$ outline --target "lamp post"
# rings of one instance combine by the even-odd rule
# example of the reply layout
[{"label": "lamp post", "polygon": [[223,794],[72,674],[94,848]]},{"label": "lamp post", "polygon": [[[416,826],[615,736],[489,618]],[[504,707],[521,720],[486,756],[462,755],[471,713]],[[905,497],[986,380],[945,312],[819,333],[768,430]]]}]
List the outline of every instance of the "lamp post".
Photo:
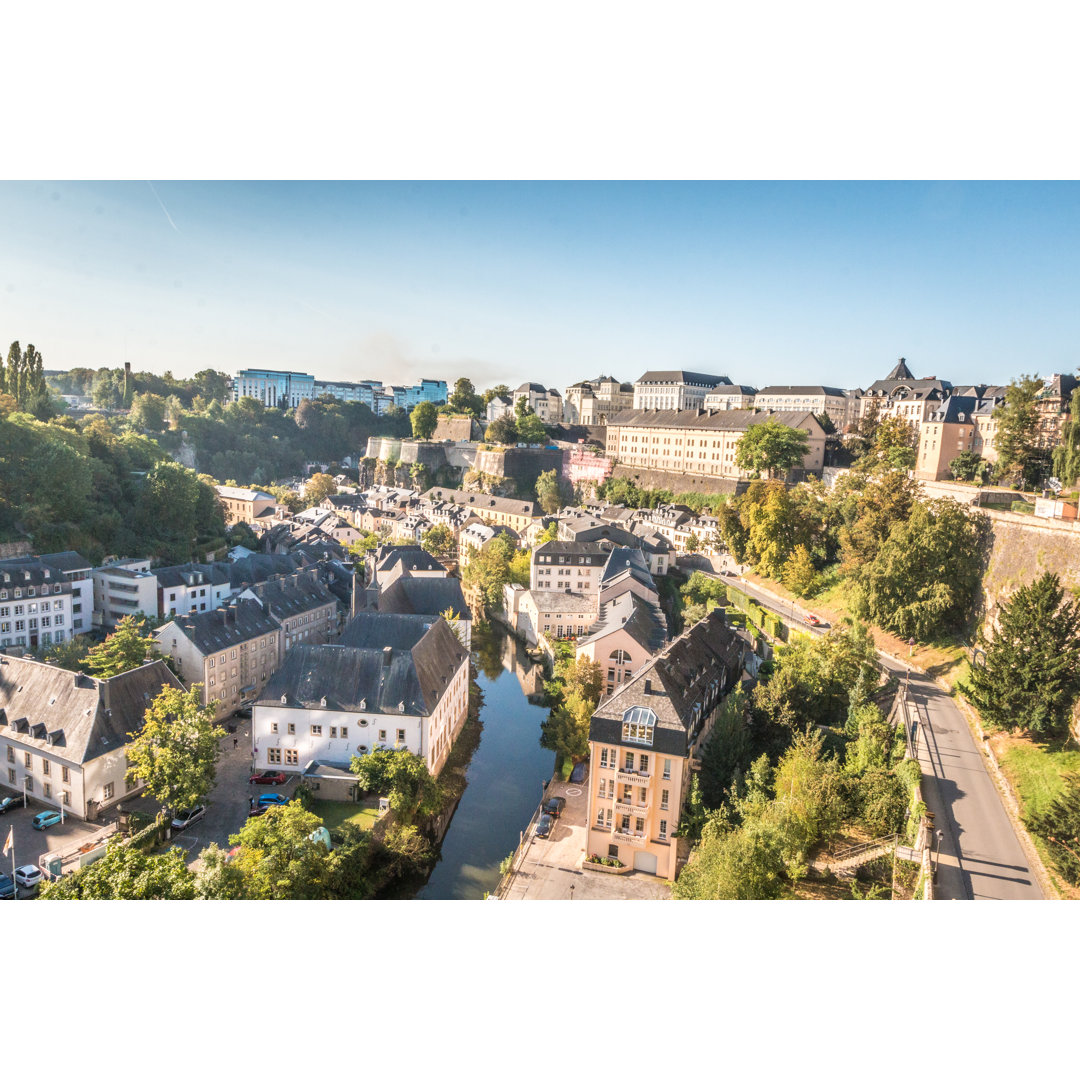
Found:
[{"label": "lamp post", "polygon": [[943,837],[943,833],[940,829],[935,832],[936,843],[933,855],[933,869],[932,878],[936,881],[938,867],[940,859],[940,844]]}]

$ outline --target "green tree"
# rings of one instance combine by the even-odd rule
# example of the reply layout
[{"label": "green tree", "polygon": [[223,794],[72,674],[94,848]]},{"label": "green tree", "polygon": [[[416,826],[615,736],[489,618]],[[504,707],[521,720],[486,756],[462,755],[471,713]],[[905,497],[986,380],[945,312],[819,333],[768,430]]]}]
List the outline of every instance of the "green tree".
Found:
[{"label": "green tree", "polygon": [[783,584],[797,596],[804,597],[810,594],[813,590],[817,580],[817,572],[810,552],[805,544],[800,544],[794,550],[784,565],[782,576]]},{"label": "green tree", "polygon": [[836,427],[832,419],[826,412],[819,414],[814,414],[815,419],[821,427],[826,435],[836,434]]},{"label": "green tree", "polygon": [[944,632],[962,629],[968,617],[981,579],[983,553],[990,530],[986,516],[950,499],[916,502],[907,521],[896,522],[873,560],[857,570],[852,600],[855,613],[902,637],[927,641]]},{"label": "green tree", "polygon": [[782,851],[782,841],[775,828],[766,823],[758,821],[733,831],[704,836],[681,875],[672,888],[672,895],[676,900],[712,899],[741,900],[764,900],[779,899],[785,892],[783,877],[785,866]]},{"label": "green tree", "polygon": [[108,635],[104,642],[89,648],[85,658],[84,670],[99,678],[109,678],[140,666],[148,659],[162,659],[162,655],[156,648],[156,642],[148,632],[145,617],[139,616],[124,616],[117,625],[113,633]]},{"label": "green tree", "polygon": [[776,472],[786,473],[802,464],[804,458],[809,451],[808,434],[803,430],[789,427],[774,420],[768,419],[749,427],[737,444],[735,460],[738,467],[758,475],[765,474],[768,479]]},{"label": "green tree", "polygon": [[998,471],[1005,482],[1019,484],[1025,487],[1033,486],[1045,476],[1049,462],[1048,452],[1038,446],[1039,416],[1036,405],[1037,396],[1044,384],[1038,375],[1022,375],[1007,386],[1004,402],[994,410],[993,416],[998,422],[994,445],[998,455]]},{"label": "green tree", "polygon": [[1080,886],[1080,775],[1068,774],[1063,777],[1063,790],[1056,796],[1045,810],[1030,814],[1026,822],[1030,830],[1047,842],[1046,847],[1052,862],[1068,883]]},{"label": "green tree", "polygon": [[516,423],[519,442],[526,444],[542,444],[547,442],[547,430],[542,420],[534,412],[519,418]]},{"label": "green tree", "polygon": [[451,556],[456,547],[453,531],[447,526],[441,523],[435,525],[424,534],[421,545],[424,551],[436,558],[447,558]]},{"label": "green tree", "polygon": [[393,809],[402,823],[409,824],[415,819],[434,816],[442,807],[442,794],[437,783],[430,773],[422,756],[403,750],[384,749],[353,757],[349,767],[356,776],[363,790],[387,796]]},{"label": "green tree", "polygon": [[511,396],[510,388],[505,384],[497,384],[497,385],[483,392],[482,401],[485,408],[495,397],[503,397],[509,399]]},{"label": "green tree", "polygon": [[133,428],[154,432],[160,432],[165,426],[166,400],[157,394],[147,393],[137,393],[133,396],[131,408],[128,419]]},{"label": "green tree", "polygon": [[511,579],[511,565],[516,549],[512,541],[504,534],[499,534],[479,549],[462,571],[462,580],[464,584],[477,591],[484,606],[491,610],[500,610],[503,602],[503,588]]},{"label": "green tree", "polygon": [[582,657],[561,659],[555,664],[553,676],[548,685],[548,691],[557,701],[546,720],[542,722],[540,743],[542,747],[553,750],[562,757],[578,760],[588,756],[589,724],[603,690],[603,672],[599,664]]},{"label": "green tree", "polygon": [[1080,386],[1072,392],[1069,410],[1069,417],[1063,425],[1060,444],[1054,449],[1052,458],[1054,473],[1063,484],[1072,486],[1080,479]]},{"label": "green tree", "polygon": [[439,418],[436,406],[431,401],[421,401],[412,410],[410,419],[414,438],[421,440],[429,440],[436,430]]},{"label": "green tree", "polygon": [[303,500],[305,507],[311,507],[319,505],[323,500],[337,492],[337,485],[333,477],[324,473],[316,472],[311,474],[305,486]]},{"label": "green tree", "polygon": [[462,377],[457,379],[447,402],[448,409],[453,412],[467,414],[479,419],[483,416],[485,407],[483,400],[476,392],[473,383],[468,378]]},{"label": "green tree", "polygon": [[141,730],[130,733],[132,741],[127,748],[128,778],[144,783],[151,795],[171,811],[187,809],[201,803],[213,787],[220,750],[219,735],[213,724],[214,706],[200,706],[200,684],[196,683],[187,691],[164,686],[147,708]]},{"label": "green tree", "polygon": [[966,482],[982,482],[989,465],[979,454],[971,450],[964,450],[949,463],[950,473],[954,479]]},{"label": "green tree", "polygon": [[182,849],[175,847],[160,855],[149,854],[127,843],[115,840],[109,842],[104,856],[84,868],[57,881],[43,883],[39,898],[46,900],[80,899],[91,900],[188,900],[196,897],[196,877],[187,867]]},{"label": "green tree", "polygon": [[999,608],[996,628],[990,640],[983,631],[978,638],[985,651],[985,663],[971,667],[969,695],[983,717],[997,727],[1046,735],[1067,732],[1072,709],[1080,693],[1080,603],[1066,600],[1058,575],[1048,571],[1029,585],[1022,586]]},{"label": "green tree", "polygon": [[685,549],[687,553],[693,553],[699,550],[700,542],[697,534],[692,532],[691,532],[685,543]]},{"label": "green tree", "polygon": [[486,428],[484,437],[486,441],[504,445],[514,445],[518,440],[518,430],[514,415],[503,415],[490,423]]},{"label": "green tree", "polygon": [[224,857],[215,852],[210,861],[211,876],[203,887],[207,892],[216,887],[221,893],[210,898],[241,898],[259,900],[315,900],[327,898],[331,867],[328,852],[324,844],[311,837],[322,825],[322,820],[293,802],[272,808],[264,814],[250,818],[240,830],[229,838],[230,844],[239,845],[239,851],[228,861],[231,865],[227,871],[223,865]]},{"label": "green tree", "polygon": [[535,484],[536,495],[544,514],[555,514],[563,507],[564,503],[557,471],[553,469],[540,473]]}]

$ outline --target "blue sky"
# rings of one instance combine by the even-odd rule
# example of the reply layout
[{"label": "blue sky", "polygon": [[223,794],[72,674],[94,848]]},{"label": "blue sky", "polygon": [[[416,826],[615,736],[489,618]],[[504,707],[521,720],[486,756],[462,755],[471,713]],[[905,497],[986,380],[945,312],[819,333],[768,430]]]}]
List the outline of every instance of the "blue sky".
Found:
[{"label": "blue sky", "polygon": [[649,368],[678,367],[716,373],[757,386],[788,381],[864,387],[905,356],[915,372],[961,382],[1004,382],[1020,373],[1075,371],[1080,337],[1080,186],[1074,183],[601,183],[219,183],[126,181],[113,183],[0,182],[0,336],[36,344],[50,369],[132,363],[134,368],[185,375],[207,366],[230,372],[248,365],[299,369],[324,377],[401,382],[466,374],[479,386],[535,380],[560,387],[603,371],[631,381]]}]

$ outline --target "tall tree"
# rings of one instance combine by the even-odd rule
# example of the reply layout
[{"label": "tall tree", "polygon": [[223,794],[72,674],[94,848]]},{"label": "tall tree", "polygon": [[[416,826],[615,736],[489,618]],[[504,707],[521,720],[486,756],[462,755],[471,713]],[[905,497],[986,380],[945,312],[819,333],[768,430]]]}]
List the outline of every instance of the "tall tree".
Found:
[{"label": "tall tree", "polygon": [[497,385],[483,392],[482,401],[485,407],[496,397],[502,397],[509,398],[511,394],[510,388],[505,384],[497,384]]},{"label": "tall tree", "polygon": [[541,444],[547,442],[547,430],[542,420],[532,411],[516,420],[516,425],[519,442],[529,444]]},{"label": "tall tree", "polygon": [[151,795],[171,811],[183,810],[199,804],[213,787],[220,750],[219,733],[213,724],[214,707],[200,705],[200,684],[195,684],[186,692],[172,687],[164,687],[146,710],[142,729],[131,734],[133,741],[127,746],[128,776],[144,783]]},{"label": "tall tree", "polygon": [[1061,442],[1053,451],[1053,463],[1054,473],[1063,484],[1074,485],[1080,478],[1080,385],[1072,392],[1068,419],[1063,426]]},{"label": "tall tree", "polygon": [[476,393],[473,383],[467,377],[462,377],[456,380],[453,390],[448,399],[447,404],[449,411],[468,414],[478,419],[483,415],[484,405],[482,398]]},{"label": "tall tree", "polygon": [[104,900],[194,900],[196,893],[196,877],[185,863],[183,852],[175,847],[162,854],[154,855],[125,843],[114,840],[109,843],[104,856],[75,873],[64,876],[60,881],[43,884],[39,898],[46,900],[81,899]]},{"label": "tall tree", "polygon": [[544,514],[555,514],[563,507],[564,503],[557,472],[553,469],[540,473],[535,484],[536,495]]},{"label": "tall tree", "polygon": [[750,426],[737,445],[735,459],[738,467],[758,475],[764,473],[768,479],[776,472],[784,473],[800,465],[809,449],[807,433],[800,429],[790,427],[771,419]]},{"label": "tall tree", "polygon": [[444,524],[438,523],[426,532],[421,542],[421,548],[436,558],[445,558],[450,556],[456,546],[452,530]]},{"label": "tall tree", "polygon": [[514,445],[518,440],[518,430],[514,415],[504,415],[491,422],[486,428],[484,437],[485,441],[497,443],[503,445]]},{"label": "tall tree", "polygon": [[350,767],[364,790],[388,796],[391,807],[403,823],[409,824],[417,817],[428,817],[437,814],[442,805],[442,795],[437,783],[430,773],[422,756],[403,750],[377,750],[351,758]]},{"label": "tall tree", "polygon": [[992,637],[981,631],[978,639],[985,649],[985,664],[976,664],[970,672],[970,696],[984,718],[996,726],[1047,735],[1067,732],[1072,709],[1080,693],[1080,603],[1064,600],[1064,591],[1057,575],[1048,571],[1029,585],[1021,586],[1000,608]]},{"label": "tall tree", "polygon": [[123,617],[115,629],[103,642],[90,648],[83,665],[88,672],[98,678],[109,678],[140,666],[148,659],[161,659],[161,654],[155,648],[155,641],[146,631],[146,619],[141,615]]},{"label": "tall tree", "polygon": [[316,506],[329,496],[337,493],[337,486],[333,477],[328,474],[317,472],[312,474],[305,485],[304,492],[304,504],[308,507]]},{"label": "tall tree", "polygon": [[1010,383],[1006,390],[1005,401],[994,410],[993,417],[999,421],[994,443],[998,454],[998,468],[1003,478],[1008,482],[1021,484],[1026,487],[1037,483],[1045,472],[1048,454],[1038,444],[1039,415],[1036,406],[1036,399],[1044,381],[1037,375],[1022,375]]},{"label": "tall tree", "polygon": [[413,434],[416,439],[423,440],[429,440],[435,431],[438,423],[438,414],[436,406],[431,401],[421,401],[413,409],[410,417]]}]

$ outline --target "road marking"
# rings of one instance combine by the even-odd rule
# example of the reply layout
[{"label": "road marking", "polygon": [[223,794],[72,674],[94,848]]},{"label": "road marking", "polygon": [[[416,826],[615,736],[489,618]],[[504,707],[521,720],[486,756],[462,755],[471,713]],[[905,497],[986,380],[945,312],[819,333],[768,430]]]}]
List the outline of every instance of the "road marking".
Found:
[{"label": "road marking", "polygon": [[566,796],[571,797],[579,797],[582,793],[582,789],[574,787],[576,788],[567,788],[565,792]]}]

